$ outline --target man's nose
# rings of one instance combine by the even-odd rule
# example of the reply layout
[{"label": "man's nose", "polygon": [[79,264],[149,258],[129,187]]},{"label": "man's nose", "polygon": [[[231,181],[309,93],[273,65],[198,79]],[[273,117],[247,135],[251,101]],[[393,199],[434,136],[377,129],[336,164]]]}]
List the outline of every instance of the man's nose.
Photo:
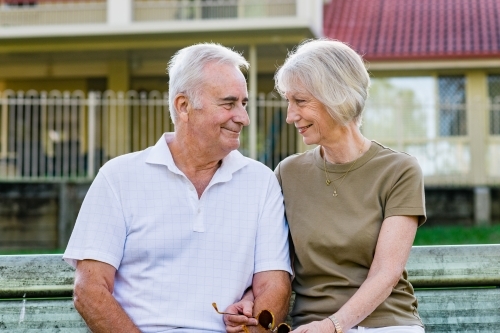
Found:
[{"label": "man's nose", "polygon": [[240,123],[244,126],[248,126],[250,123],[250,121],[248,113],[245,107],[246,106],[241,105],[235,109],[235,115],[233,118],[234,122],[239,123]]}]

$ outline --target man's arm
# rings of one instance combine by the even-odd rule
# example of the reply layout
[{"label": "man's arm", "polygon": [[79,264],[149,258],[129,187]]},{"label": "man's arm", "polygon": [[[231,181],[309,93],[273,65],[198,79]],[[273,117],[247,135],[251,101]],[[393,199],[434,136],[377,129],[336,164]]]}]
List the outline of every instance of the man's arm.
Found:
[{"label": "man's arm", "polygon": [[123,332],[140,333],[140,331],[135,325],[112,295],[116,270],[114,267],[106,263],[93,260],[82,260],[77,262],[74,291],[74,305],[93,333],[108,332]]},{"label": "man's arm", "polygon": [[[291,294],[291,285],[290,274],[285,271],[280,271],[266,271],[254,274],[252,285],[254,300],[253,316],[256,316],[260,311],[265,309],[271,311],[275,317],[275,325],[284,322],[288,313],[289,307],[289,302]],[[250,332],[267,332],[261,327],[257,326],[249,327]]]},{"label": "man's arm", "polygon": [[[253,317],[257,316],[260,311],[265,309],[271,311],[275,317],[275,326],[280,323],[284,322],[289,308],[289,301],[291,293],[291,285],[289,272],[283,271],[267,271],[254,274],[252,288],[247,291],[239,302],[233,304],[226,309],[226,312],[242,314],[241,316],[224,315],[224,319],[227,333],[250,332],[268,332],[261,327],[256,326],[258,323]],[[244,324],[247,330],[242,329]]]}]

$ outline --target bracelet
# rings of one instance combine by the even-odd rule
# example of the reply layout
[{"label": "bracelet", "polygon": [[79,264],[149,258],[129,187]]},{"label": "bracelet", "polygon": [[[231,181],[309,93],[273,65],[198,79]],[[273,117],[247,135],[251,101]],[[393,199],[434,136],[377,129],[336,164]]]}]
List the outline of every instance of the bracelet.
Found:
[{"label": "bracelet", "polygon": [[337,319],[334,315],[332,315],[328,317],[332,322],[335,328],[336,333],[343,333],[343,331]]}]

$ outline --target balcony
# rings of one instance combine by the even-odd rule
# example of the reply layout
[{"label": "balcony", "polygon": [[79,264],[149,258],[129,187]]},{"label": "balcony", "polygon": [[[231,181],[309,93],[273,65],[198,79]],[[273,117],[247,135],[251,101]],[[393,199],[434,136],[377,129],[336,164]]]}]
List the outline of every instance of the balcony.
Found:
[{"label": "balcony", "polygon": [[106,0],[80,1],[76,0],[68,2],[56,1],[27,0],[11,1],[0,1],[0,27],[30,26],[58,25],[73,24],[106,23]]},{"label": "balcony", "polygon": [[134,21],[154,21],[177,20],[208,20],[219,19],[252,18],[287,17],[296,17],[296,0],[192,0],[183,0],[179,1],[165,0],[134,0]]},{"label": "balcony", "polygon": [[228,30],[279,28],[308,28],[316,35],[320,35],[322,27],[322,0],[0,0],[0,38],[39,37],[82,35],[129,34],[139,33],[187,31]]}]

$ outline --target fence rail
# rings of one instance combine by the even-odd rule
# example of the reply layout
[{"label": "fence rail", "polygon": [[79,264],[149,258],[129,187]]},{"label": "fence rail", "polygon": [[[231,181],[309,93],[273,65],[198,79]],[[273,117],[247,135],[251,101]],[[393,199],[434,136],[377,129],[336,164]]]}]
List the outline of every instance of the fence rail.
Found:
[{"label": "fence rail", "polygon": [[[113,157],[130,152],[144,149],[155,144],[162,133],[174,130],[169,115],[167,92],[154,91],[149,93],[130,91],[126,93],[109,91],[102,93],[65,92],[53,91],[47,92],[7,90],[0,94],[0,181],[87,181],[93,179],[100,166]],[[492,100],[488,106],[474,106],[489,113],[490,124],[485,126],[484,142],[480,157],[474,152],[470,133],[463,135],[447,135],[440,127],[450,128],[454,123],[447,113],[451,108],[461,115],[464,105],[453,108],[436,104],[405,108],[393,101],[382,103],[369,102],[366,107],[362,129],[365,135],[397,150],[405,151],[416,157],[422,167],[427,185],[500,185],[500,134],[499,100]],[[247,156],[253,155],[261,162],[273,168],[284,158],[297,152],[300,140],[294,126],[285,123],[287,102],[275,94],[259,94],[256,101],[257,121],[249,126],[255,126],[256,136],[250,143],[250,128],[245,128],[242,133],[240,151]],[[256,152],[250,152],[250,147],[256,147]],[[473,161],[474,156],[480,160]]]}]

